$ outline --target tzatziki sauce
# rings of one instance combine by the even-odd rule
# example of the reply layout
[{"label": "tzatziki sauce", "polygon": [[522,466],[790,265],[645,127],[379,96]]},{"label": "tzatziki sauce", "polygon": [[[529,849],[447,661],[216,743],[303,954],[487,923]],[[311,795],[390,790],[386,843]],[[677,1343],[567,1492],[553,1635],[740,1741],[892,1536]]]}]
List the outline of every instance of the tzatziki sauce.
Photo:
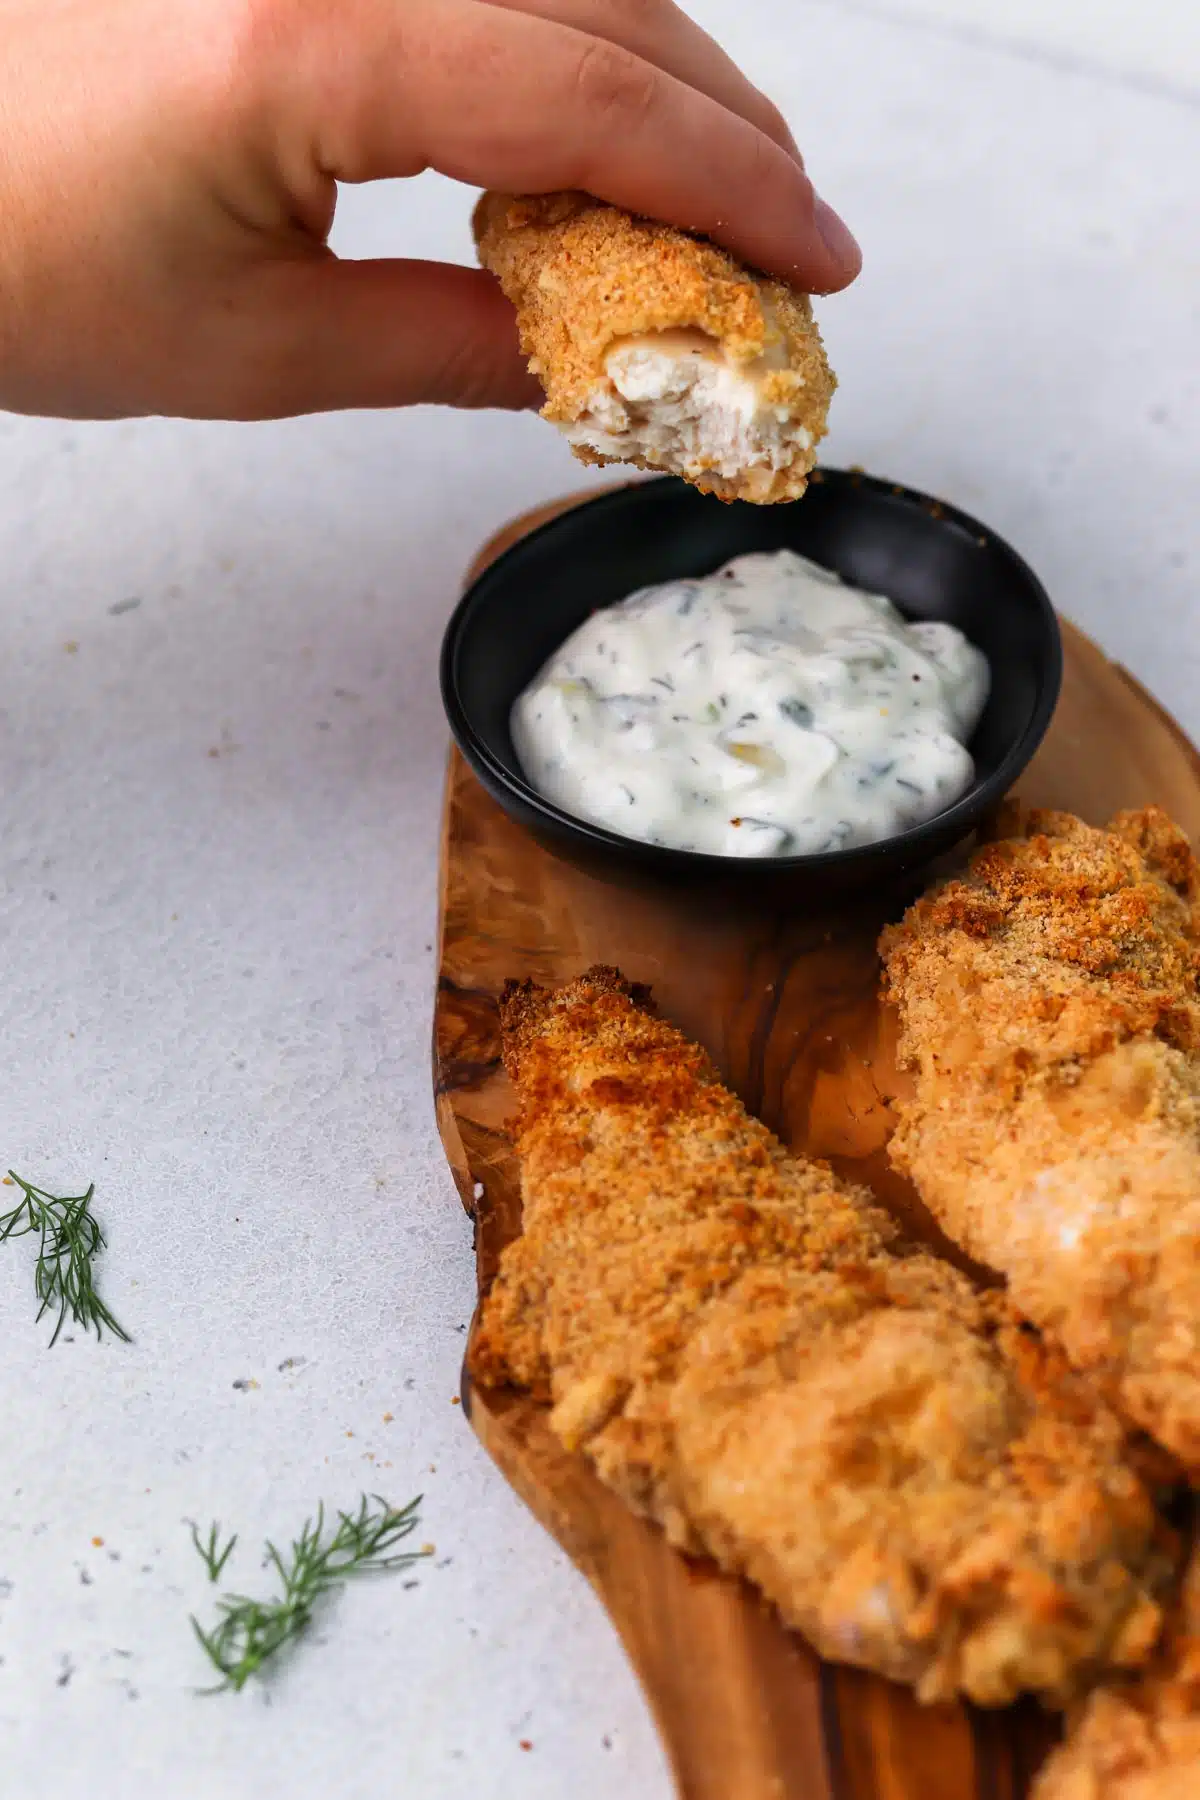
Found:
[{"label": "tzatziki sauce", "polygon": [[538,793],[572,815],[650,844],[734,857],[811,854],[873,843],[941,813],[969,788],[975,771],[967,746],[986,702],[990,678],[986,658],[955,627],[941,622],[908,622],[886,597],[861,591],[791,550],[739,556],[709,576],[650,586],[590,616],[554,654],[514,704],[512,739],[526,779]]}]

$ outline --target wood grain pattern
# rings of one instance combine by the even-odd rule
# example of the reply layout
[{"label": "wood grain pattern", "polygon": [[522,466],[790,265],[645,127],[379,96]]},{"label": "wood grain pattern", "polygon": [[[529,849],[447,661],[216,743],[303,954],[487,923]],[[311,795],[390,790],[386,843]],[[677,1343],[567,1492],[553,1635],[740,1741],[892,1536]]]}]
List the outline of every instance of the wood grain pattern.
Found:
[{"label": "wood grain pattern", "polygon": [[[735,1090],[786,1142],[867,1183],[932,1243],[940,1239],[912,1192],[888,1167],[889,1103],[904,1081],[895,1065],[893,1020],[878,1004],[875,943],[885,909],[869,904],[824,919],[749,913],[614,887],[555,860],[491,802],[455,752],[448,773],[442,853],[440,965],[434,1036],[434,1077],[439,1128],[464,1206],[474,1219],[480,1291],[487,1289],[503,1247],[521,1229],[518,1173],[505,1126],[513,1101],[500,1061],[495,999],[509,976],[559,983],[599,960],[652,985],[663,1012],[707,1047]],[[520,1395],[464,1391],[472,1426],[510,1483],[594,1585],[626,1647],[653,1709],[683,1800],[1021,1800],[1056,1728],[1032,1706],[986,1715],[964,1707],[920,1708],[907,1691],[855,1670],[822,1664],[750,1589],[668,1549],[657,1530],[635,1517],[551,1437],[542,1410]],[[1099,822],[1121,807],[1155,799],[1200,838],[1200,754],[1136,681],[1065,624],[1066,671],[1056,721],[1019,791],[1030,804],[1063,806]],[[482,551],[476,570],[525,532],[574,501],[564,501],[513,523]]]}]

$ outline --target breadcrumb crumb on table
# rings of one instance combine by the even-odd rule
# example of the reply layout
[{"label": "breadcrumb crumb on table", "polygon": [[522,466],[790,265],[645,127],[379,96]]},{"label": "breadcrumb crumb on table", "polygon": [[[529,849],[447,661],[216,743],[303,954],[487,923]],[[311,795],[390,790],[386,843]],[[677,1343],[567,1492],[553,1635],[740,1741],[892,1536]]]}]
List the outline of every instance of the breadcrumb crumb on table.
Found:
[{"label": "breadcrumb crumb on table", "polygon": [[516,307],[523,350],[547,393],[542,416],[558,425],[580,461],[597,464],[620,462],[676,474],[723,499],[768,504],[797,498],[805,492],[835,386],[808,297],[747,269],[710,242],[569,192],[529,198],[488,192],[477,205],[474,226],[480,259]]}]

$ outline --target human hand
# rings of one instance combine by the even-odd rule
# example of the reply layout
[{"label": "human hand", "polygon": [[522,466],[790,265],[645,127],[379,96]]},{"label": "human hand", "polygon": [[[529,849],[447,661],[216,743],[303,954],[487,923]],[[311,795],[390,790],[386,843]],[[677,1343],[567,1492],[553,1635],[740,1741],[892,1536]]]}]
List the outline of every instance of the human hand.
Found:
[{"label": "human hand", "polygon": [[170,0],[0,0],[0,408],[65,417],[174,416],[250,419],[337,408],[425,403],[519,407],[540,399],[518,352],[512,311],[490,276],[470,268],[408,260],[340,261],[327,247],[338,183],[414,175],[430,167],[469,184],[520,192],[581,188],[610,203],[709,235],[746,261],[812,292],[838,290],[857,274],[859,253],[843,224],[818,202],[780,114],[670,0]]}]

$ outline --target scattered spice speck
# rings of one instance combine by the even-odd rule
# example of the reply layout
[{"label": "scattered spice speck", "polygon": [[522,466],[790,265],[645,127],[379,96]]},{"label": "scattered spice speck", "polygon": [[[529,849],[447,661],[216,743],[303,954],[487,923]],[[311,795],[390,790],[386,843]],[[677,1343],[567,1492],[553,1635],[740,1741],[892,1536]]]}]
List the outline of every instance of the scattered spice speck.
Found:
[{"label": "scattered spice speck", "polygon": [[460,1396],[456,1395],[451,1397],[451,1405],[460,1405],[461,1403]]},{"label": "scattered spice speck", "polygon": [[522,1751],[527,1752],[531,1751],[533,1747],[532,1741],[528,1739],[520,1739],[519,1746]]},{"label": "scattered spice speck", "polygon": [[435,1543],[427,1542],[421,1546],[420,1553],[424,1556],[434,1556],[436,1549]]},{"label": "scattered spice speck", "polygon": [[394,1415],[389,1411],[387,1411],[382,1414],[382,1420],[385,1424],[393,1422]]},{"label": "scattered spice speck", "polygon": [[91,1542],[94,1547],[102,1547],[104,1543],[103,1536],[92,1536]]},{"label": "scattered spice speck", "polygon": [[63,648],[66,653],[71,654],[77,653],[79,648],[79,644],[77,640],[69,640],[64,643]]},{"label": "scattered spice speck", "polygon": [[354,1437],[354,1431],[349,1429],[345,1431],[345,1436],[349,1439]]}]

